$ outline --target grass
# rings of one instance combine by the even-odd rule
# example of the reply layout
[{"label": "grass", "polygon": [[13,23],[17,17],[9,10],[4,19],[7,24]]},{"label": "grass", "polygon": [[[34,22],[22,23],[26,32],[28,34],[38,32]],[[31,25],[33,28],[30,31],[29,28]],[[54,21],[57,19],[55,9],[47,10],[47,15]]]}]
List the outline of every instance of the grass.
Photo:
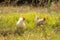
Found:
[{"label": "grass", "polygon": [[[59,36],[60,38],[60,34],[53,31],[54,28],[52,28],[54,24],[54,26],[56,26],[56,22],[60,22],[59,21],[60,19],[60,12],[59,14],[57,13],[53,14],[45,13],[39,13],[41,12],[36,13],[31,11],[32,12],[24,13],[20,14],[22,13],[12,13],[4,14],[0,14],[0,30],[1,28],[0,33],[2,29],[3,30],[9,30],[10,28],[10,31],[15,31],[16,29],[16,23],[18,20],[20,16],[21,18],[21,16],[26,18],[25,22],[26,24],[26,29],[25,33],[21,36],[17,35],[14,36],[14,34],[9,35],[5,37],[1,35],[0,38],[2,40],[6,40],[4,39],[9,40],[60,40]],[[36,14],[37,15],[41,18],[46,17],[46,20],[43,30],[41,30],[41,27],[37,27],[35,24],[34,18]],[[60,26],[60,25],[58,26],[59,28]],[[57,23],[59,24],[60,24],[60,23]]]}]

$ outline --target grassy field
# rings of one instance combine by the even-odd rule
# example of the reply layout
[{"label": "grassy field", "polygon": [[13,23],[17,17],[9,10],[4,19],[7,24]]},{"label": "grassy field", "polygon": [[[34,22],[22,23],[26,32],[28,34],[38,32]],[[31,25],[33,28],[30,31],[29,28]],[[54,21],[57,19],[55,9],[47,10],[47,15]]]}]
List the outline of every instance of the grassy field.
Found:
[{"label": "grassy field", "polygon": [[[14,13],[2,14],[1,12],[0,17],[0,34],[1,32],[4,33],[6,32],[7,33],[6,31],[11,32],[12,32],[12,34],[8,35],[4,37],[5,36],[0,35],[0,40],[60,40],[60,13],[51,14],[47,13],[39,13],[41,12],[36,13],[33,11],[26,13],[21,13],[23,14],[19,13]],[[26,27],[26,32],[25,30],[22,36],[20,36],[17,34],[13,34],[14,30],[15,31],[17,26],[16,25],[17,20],[18,22],[19,17],[22,17],[20,16],[25,17],[26,21],[25,19]],[[44,30],[41,30],[41,27],[39,27],[35,25],[35,20],[34,22],[35,15],[37,15],[41,18],[46,17],[46,21],[44,27],[42,29]],[[3,29],[3,32],[2,31]]]}]

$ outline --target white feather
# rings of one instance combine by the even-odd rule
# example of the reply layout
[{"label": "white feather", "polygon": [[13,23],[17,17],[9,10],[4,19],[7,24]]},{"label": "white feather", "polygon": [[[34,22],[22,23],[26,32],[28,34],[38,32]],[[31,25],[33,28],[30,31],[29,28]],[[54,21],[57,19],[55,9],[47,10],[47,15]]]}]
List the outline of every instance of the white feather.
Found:
[{"label": "white feather", "polygon": [[44,23],[44,18],[40,18],[37,16],[36,15],[35,20],[37,25],[40,25]]},{"label": "white feather", "polygon": [[19,28],[20,27],[25,28],[25,23],[22,17],[20,17],[16,24]]}]

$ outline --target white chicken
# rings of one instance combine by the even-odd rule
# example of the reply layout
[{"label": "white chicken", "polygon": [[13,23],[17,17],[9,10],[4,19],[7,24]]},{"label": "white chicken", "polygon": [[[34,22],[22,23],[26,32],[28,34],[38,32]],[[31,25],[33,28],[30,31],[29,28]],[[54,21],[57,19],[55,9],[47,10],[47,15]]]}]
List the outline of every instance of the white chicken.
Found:
[{"label": "white chicken", "polygon": [[39,26],[43,25],[46,19],[45,17],[40,19],[38,16],[35,17],[36,25]]},{"label": "white chicken", "polygon": [[25,21],[24,23],[25,19],[26,18],[20,17],[17,23],[16,22],[16,26],[24,29],[26,28]]}]

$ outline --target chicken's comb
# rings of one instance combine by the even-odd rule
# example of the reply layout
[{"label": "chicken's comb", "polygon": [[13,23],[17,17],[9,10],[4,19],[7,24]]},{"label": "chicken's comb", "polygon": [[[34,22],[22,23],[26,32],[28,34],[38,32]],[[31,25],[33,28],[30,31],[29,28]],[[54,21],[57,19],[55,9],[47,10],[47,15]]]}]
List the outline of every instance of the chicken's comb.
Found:
[{"label": "chicken's comb", "polygon": [[46,17],[44,17],[44,22],[46,19]]},{"label": "chicken's comb", "polygon": [[24,20],[25,20],[24,16],[23,19]]}]

